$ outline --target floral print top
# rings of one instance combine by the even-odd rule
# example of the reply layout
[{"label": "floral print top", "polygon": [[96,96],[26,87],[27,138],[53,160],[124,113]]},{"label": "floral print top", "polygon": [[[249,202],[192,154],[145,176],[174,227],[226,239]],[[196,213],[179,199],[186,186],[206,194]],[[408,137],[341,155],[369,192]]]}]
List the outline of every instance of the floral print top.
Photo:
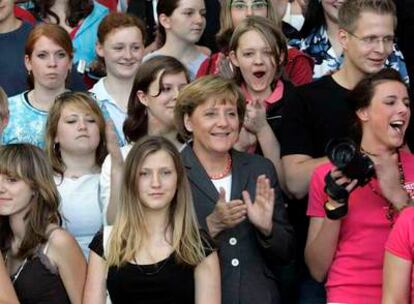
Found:
[{"label": "floral print top", "polygon": [[[292,46],[295,47],[309,55],[314,59],[313,79],[317,79],[327,74],[329,74],[339,69],[343,61],[343,53],[339,58],[335,53],[328,38],[326,26],[322,26],[313,30],[308,37],[301,39],[293,39],[288,43]],[[404,81],[407,83],[409,82],[408,74],[404,58],[401,52],[398,48],[396,44],[394,44],[392,53],[388,58],[385,64],[386,67],[389,67],[399,71]]]}]

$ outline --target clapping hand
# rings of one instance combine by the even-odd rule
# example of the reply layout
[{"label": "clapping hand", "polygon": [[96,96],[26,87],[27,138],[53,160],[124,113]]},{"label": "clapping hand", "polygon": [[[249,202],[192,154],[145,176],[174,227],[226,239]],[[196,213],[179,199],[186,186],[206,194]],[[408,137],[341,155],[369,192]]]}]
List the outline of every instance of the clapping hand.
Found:
[{"label": "clapping hand", "polygon": [[250,132],[257,135],[262,129],[268,125],[268,123],[266,117],[266,108],[263,102],[262,102],[258,100],[254,100],[250,102],[249,102],[246,107],[246,112],[243,126]]},{"label": "clapping hand", "polygon": [[254,147],[257,143],[257,139],[256,135],[250,132],[243,126],[242,127],[239,134],[237,142],[234,144],[233,148],[239,151],[244,151],[242,152],[249,151],[250,147]]},{"label": "clapping hand", "polygon": [[225,55],[221,53],[220,52],[218,56],[217,67],[217,74],[226,79],[233,79],[234,77],[234,71],[230,61],[228,57]]},{"label": "clapping hand", "polygon": [[226,203],[225,196],[226,194],[224,189],[220,187],[219,198],[213,211],[207,218],[207,225],[209,229],[210,235],[214,237],[222,231],[233,227],[237,225],[241,222],[246,218],[246,206],[242,200],[232,200]]},{"label": "clapping hand", "polygon": [[249,220],[263,235],[267,236],[271,235],[273,224],[272,218],[273,216],[274,202],[275,196],[274,189],[270,185],[270,180],[264,175],[260,175],[257,180],[256,187],[256,194],[255,199],[253,204],[251,198],[247,191],[243,191],[243,199],[246,205],[247,209],[247,216]]}]

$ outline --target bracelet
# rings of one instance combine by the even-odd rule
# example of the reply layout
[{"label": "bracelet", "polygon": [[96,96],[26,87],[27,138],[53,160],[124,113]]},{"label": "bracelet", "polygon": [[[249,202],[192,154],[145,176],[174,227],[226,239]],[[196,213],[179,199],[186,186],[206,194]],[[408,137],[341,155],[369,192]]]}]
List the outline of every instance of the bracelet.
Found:
[{"label": "bracelet", "polygon": [[336,220],[340,219],[346,215],[348,211],[348,204],[344,204],[338,207],[333,206],[328,200],[324,205],[324,208],[327,218],[332,220]]}]

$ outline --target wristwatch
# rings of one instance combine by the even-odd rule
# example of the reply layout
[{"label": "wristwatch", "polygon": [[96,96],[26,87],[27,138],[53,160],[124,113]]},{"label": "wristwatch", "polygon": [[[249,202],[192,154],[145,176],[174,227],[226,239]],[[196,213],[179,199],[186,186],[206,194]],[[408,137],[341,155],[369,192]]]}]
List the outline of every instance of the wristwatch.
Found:
[{"label": "wristwatch", "polygon": [[348,211],[348,203],[340,205],[342,206],[336,207],[333,205],[328,201],[324,203],[324,208],[327,218],[328,218],[332,220],[336,220],[340,219],[346,215]]}]

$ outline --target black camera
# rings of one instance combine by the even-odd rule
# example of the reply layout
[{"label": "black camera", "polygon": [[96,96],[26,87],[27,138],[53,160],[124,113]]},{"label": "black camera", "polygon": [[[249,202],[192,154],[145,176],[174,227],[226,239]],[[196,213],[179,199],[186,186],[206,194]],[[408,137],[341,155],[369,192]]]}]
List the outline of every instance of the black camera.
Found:
[{"label": "black camera", "polygon": [[326,148],[327,155],[330,161],[347,177],[351,179],[358,179],[358,186],[363,186],[368,183],[371,178],[375,175],[375,171],[374,164],[370,158],[365,154],[361,153],[354,142],[347,138],[343,138],[339,139],[334,139],[329,142]]}]

